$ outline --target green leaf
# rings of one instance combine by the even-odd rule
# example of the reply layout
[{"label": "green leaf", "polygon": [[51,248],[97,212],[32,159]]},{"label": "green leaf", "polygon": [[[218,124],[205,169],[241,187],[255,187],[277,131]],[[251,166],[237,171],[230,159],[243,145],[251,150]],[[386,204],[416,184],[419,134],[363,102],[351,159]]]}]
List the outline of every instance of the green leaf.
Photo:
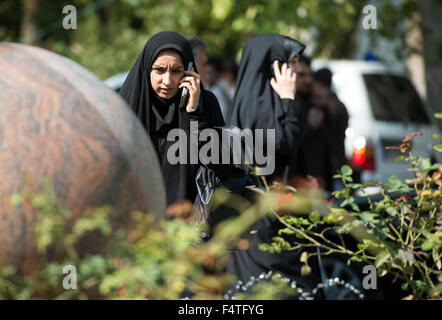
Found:
[{"label": "green leaf", "polygon": [[383,268],[380,268],[378,271],[378,276],[381,277],[385,276],[387,274],[387,270]]},{"label": "green leaf", "polygon": [[353,204],[355,200],[354,197],[350,197],[352,196],[349,197],[344,201],[341,203],[340,207],[344,207],[348,205],[352,205]]},{"label": "green leaf", "polygon": [[405,156],[403,155],[398,157],[394,160],[397,162],[403,161],[405,158]]},{"label": "green leaf", "polygon": [[391,257],[391,253],[388,251],[384,250],[377,254],[376,257],[375,264],[376,268],[378,268],[384,263]]},{"label": "green leaf", "polygon": [[404,193],[407,192],[412,191],[412,188],[411,188],[406,184],[400,180],[397,176],[393,175],[394,176],[389,177],[389,183],[385,185],[389,188],[388,189],[387,191],[391,193],[394,192],[400,192]]},{"label": "green leaf", "polygon": [[350,257],[347,261],[347,265],[350,266],[352,261],[357,262],[363,262],[364,260],[364,259],[358,256],[354,256]]},{"label": "green leaf", "polygon": [[435,113],[434,115],[436,119],[442,119],[442,113]]},{"label": "green leaf", "polygon": [[341,171],[342,175],[347,176],[351,176],[353,172],[352,168],[348,165],[344,165],[343,167],[342,165]]},{"label": "green leaf", "polygon": [[386,207],[385,210],[391,217],[395,217],[398,214],[395,208],[393,207]]},{"label": "green leaf", "polygon": [[433,147],[436,151],[441,152],[442,152],[442,144],[438,144],[440,145],[437,145]]},{"label": "green leaf", "polygon": [[363,221],[367,223],[371,223],[375,224],[379,222],[379,215],[376,213],[375,213],[368,211],[363,211],[360,216]]},{"label": "green leaf", "polygon": [[278,232],[279,235],[284,234],[291,235],[295,234],[295,231],[287,227],[288,228],[280,229]]},{"label": "green leaf", "polygon": [[300,258],[300,262],[301,262],[305,264],[306,264],[308,259],[308,254],[305,250],[304,253],[303,251]]},{"label": "green leaf", "polygon": [[351,183],[347,185],[349,187],[353,189],[358,189],[362,187],[362,185],[358,183]]},{"label": "green leaf", "polygon": [[402,290],[407,291],[409,287],[409,284],[406,282],[402,284],[401,287]]},{"label": "green leaf", "polygon": [[422,245],[422,250],[424,251],[428,251],[432,249],[433,245],[434,244],[430,241],[425,241]]},{"label": "green leaf", "polygon": [[356,203],[352,203],[351,206],[354,211],[359,212],[360,210],[357,204]]},{"label": "green leaf", "polygon": [[321,218],[320,213],[318,211],[314,211],[309,214],[309,220],[314,223],[319,222]]},{"label": "green leaf", "polygon": [[415,281],[418,291],[424,292],[422,291],[424,291],[428,288],[429,284],[421,280],[416,280],[416,283]]},{"label": "green leaf", "polygon": [[431,160],[428,158],[424,158],[423,160],[422,158],[421,164],[420,166],[423,171],[427,170],[431,168]]},{"label": "green leaf", "polygon": [[352,230],[351,225],[350,223],[346,223],[343,225],[337,230],[338,234],[345,234]]}]

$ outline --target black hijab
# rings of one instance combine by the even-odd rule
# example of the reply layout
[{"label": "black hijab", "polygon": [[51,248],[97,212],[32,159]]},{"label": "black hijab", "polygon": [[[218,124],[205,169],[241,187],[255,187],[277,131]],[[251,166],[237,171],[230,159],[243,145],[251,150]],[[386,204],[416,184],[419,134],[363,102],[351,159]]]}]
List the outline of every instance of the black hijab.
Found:
[{"label": "black hijab", "polygon": [[259,119],[268,118],[270,112],[274,113],[270,117],[277,119],[280,117],[281,104],[281,100],[273,89],[270,84],[270,80],[273,76],[273,61],[278,60],[282,63],[287,63],[297,55],[302,53],[306,46],[293,39],[277,34],[267,34],[254,37],[247,43],[243,50],[241,61],[239,67],[237,82],[230,124],[241,128],[264,129],[259,123]]},{"label": "black hijab", "polygon": [[[146,129],[153,143],[160,162],[166,189],[167,203],[169,205],[185,199],[194,201],[196,194],[195,176],[199,164],[191,164],[190,157],[190,120],[198,121],[198,131],[210,126],[220,126],[224,125],[218,103],[214,95],[204,89],[201,83],[201,93],[198,108],[195,112],[187,113],[186,108],[179,108],[179,102],[182,90],[181,88],[172,99],[162,99],[153,91],[150,81],[150,74],[152,65],[160,52],[167,49],[173,49],[180,54],[186,70],[189,62],[193,62],[195,73],[197,71],[191,47],[187,40],[178,33],[170,31],[164,31],[156,34],[149,39],[129,73],[119,93],[135,113]],[[169,130],[180,127],[186,133],[188,150],[187,155],[187,163],[171,164],[167,158],[167,149],[176,142],[166,141]]]}]

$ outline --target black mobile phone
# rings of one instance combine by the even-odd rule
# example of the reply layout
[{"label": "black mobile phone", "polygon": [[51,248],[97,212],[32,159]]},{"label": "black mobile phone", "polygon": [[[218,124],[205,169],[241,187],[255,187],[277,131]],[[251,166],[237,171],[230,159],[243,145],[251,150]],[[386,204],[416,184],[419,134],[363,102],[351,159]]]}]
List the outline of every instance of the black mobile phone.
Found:
[{"label": "black mobile phone", "polygon": [[[182,108],[186,106],[190,95],[188,89],[185,87],[184,87],[181,95],[179,107]],[[191,60],[188,65],[187,71],[191,71],[193,66],[193,62]]]}]

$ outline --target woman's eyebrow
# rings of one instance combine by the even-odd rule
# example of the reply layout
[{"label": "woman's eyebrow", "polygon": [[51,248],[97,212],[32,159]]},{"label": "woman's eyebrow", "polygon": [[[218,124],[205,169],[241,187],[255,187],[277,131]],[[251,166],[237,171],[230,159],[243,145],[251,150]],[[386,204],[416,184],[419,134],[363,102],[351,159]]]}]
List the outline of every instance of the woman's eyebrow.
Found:
[{"label": "woman's eyebrow", "polygon": [[[152,68],[155,69],[167,69],[167,66],[163,65],[153,65]],[[178,65],[180,66],[172,66],[171,69],[175,70],[180,69],[184,69],[184,66],[182,65]]]}]

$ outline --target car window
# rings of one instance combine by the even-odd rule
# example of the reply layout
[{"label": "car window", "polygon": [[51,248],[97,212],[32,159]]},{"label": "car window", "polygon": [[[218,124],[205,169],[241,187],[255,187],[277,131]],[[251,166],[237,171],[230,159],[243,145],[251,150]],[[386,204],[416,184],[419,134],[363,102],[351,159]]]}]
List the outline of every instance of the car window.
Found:
[{"label": "car window", "polygon": [[400,76],[384,74],[364,74],[363,78],[366,85],[373,113],[375,119],[380,121],[399,122],[407,123],[411,122],[418,123],[430,123],[421,100],[410,80]]}]

